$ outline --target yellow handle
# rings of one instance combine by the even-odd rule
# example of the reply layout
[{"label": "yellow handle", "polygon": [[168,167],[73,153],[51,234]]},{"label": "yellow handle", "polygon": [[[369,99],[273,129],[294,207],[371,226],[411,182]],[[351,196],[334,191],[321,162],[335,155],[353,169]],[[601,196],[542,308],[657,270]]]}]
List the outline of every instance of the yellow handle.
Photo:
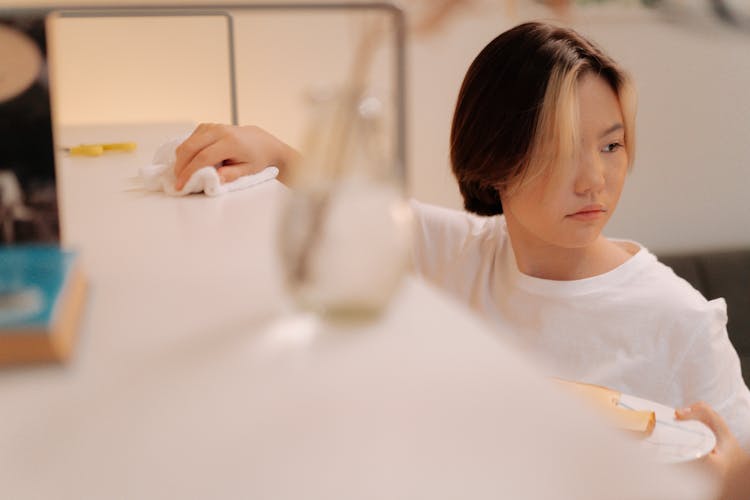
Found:
[{"label": "yellow handle", "polygon": [[133,152],[137,147],[135,142],[122,142],[120,143],[90,144],[83,144],[69,148],[68,152],[72,155],[83,156],[100,156],[106,151]]},{"label": "yellow handle", "polygon": [[82,144],[82,145],[71,147],[68,152],[72,155],[83,156],[98,156],[102,154],[104,150],[103,145],[99,144]]},{"label": "yellow handle", "polygon": [[103,150],[106,151],[115,151],[130,152],[135,150],[137,146],[135,142],[123,142],[119,143],[112,143],[102,144]]}]

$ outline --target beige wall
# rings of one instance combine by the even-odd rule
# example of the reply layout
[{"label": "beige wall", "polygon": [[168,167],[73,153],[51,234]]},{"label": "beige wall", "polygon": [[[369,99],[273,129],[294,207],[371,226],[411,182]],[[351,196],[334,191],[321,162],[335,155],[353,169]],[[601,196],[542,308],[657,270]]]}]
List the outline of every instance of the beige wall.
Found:
[{"label": "beige wall", "polygon": [[106,123],[133,123],[175,121],[206,121],[225,122],[231,120],[229,31],[227,18],[219,15],[195,17],[141,18],[61,18],[48,21],[48,32],[56,118],[65,125],[82,125]]},{"label": "beige wall", "polygon": [[[750,36],[733,33],[703,19],[686,24],[673,23],[631,2],[629,6],[592,7],[573,14],[572,24],[594,39],[629,68],[639,86],[638,156],[619,209],[608,229],[609,235],[636,239],[658,252],[750,246],[750,132]],[[429,37],[412,37],[408,53],[410,181],[413,194],[422,200],[458,207],[461,203],[448,167],[448,135],[453,105],[465,69],[476,54],[494,35],[522,20],[550,15],[544,8],[523,1],[515,17],[509,18],[503,3],[483,0],[456,16],[444,29]],[[353,37],[349,31],[321,30],[319,25],[297,19],[293,36],[273,35],[265,24],[240,35],[237,47],[245,53],[239,74],[241,122],[261,124],[295,144],[299,139],[303,123],[301,97],[283,99],[278,96],[300,94],[302,78],[324,81],[341,66]],[[306,39],[317,51],[314,57],[274,57],[281,51],[290,54]],[[196,100],[208,117],[219,104],[210,91]],[[192,78],[197,87],[213,84],[209,70]],[[265,96],[273,91],[277,97],[270,102]]]}]

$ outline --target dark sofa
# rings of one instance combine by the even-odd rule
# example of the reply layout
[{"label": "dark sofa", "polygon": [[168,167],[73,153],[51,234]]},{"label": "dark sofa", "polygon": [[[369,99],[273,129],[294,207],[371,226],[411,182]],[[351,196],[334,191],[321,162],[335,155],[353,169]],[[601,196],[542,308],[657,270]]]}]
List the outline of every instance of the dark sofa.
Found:
[{"label": "dark sofa", "polygon": [[744,250],[707,252],[678,255],[660,255],[659,260],[669,266],[680,276],[688,281],[708,299],[723,297],[727,301],[728,317],[728,331],[730,339],[741,359],[744,380],[750,387],[750,249]]}]

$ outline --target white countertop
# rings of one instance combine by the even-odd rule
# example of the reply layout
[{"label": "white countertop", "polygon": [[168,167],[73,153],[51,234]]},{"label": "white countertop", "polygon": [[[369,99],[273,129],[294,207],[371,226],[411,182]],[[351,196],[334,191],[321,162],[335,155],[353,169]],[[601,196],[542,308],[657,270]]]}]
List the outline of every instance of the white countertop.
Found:
[{"label": "white countertop", "polygon": [[374,322],[332,323],[290,309],[282,285],[274,243],[279,202],[290,192],[276,181],[216,198],[201,196],[174,198],[141,190],[133,179],[159,143],[176,135],[181,126],[143,126],[69,130],[59,136],[60,142],[138,141],[138,152],[91,158],[67,158],[59,164],[64,243],[80,250],[91,281],[90,295],[75,354],[67,366],[27,367],[0,371],[0,498],[90,499],[111,498],[251,498],[255,499],[468,498],[598,499],[605,498],[705,498],[705,484],[645,461],[637,450],[595,423],[547,385],[531,366],[474,316],[417,278],[409,277],[385,313]]}]

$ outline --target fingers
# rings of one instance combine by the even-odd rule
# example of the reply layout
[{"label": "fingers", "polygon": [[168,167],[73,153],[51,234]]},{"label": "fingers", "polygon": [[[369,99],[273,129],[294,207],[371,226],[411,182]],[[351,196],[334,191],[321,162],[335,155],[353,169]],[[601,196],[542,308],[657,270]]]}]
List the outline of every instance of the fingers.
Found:
[{"label": "fingers", "polygon": [[195,130],[193,134],[176,149],[176,157],[174,169],[176,179],[175,188],[180,191],[194,173],[201,168],[208,166],[219,166],[225,163],[235,163],[232,159],[236,149],[231,132],[231,126],[212,124],[202,124]]},{"label": "fingers", "polygon": [[721,450],[726,447],[734,444],[735,439],[723,418],[717,413],[707,404],[703,402],[699,402],[683,409],[676,410],[675,415],[678,420],[697,420],[707,425],[715,433],[717,440],[717,449]]},{"label": "fingers", "polygon": [[179,192],[196,171],[206,166],[216,166],[223,183],[230,182],[242,176],[255,173],[268,165],[276,165],[282,173],[287,166],[298,158],[298,153],[292,148],[262,129],[254,126],[241,127],[216,124],[201,124],[175,151],[174,173],[176,178],[175,187]]},{"label": "fingers", "polygon": [[243,176],[256,173],[251,165],[247,163],[240,164],[227,166],[218,167],[218,173],[222,183],[229,183]]},{"label": "fingers", "polygon": [[678,420],[697,420],[702,422],[705,424],[715,432],[728,432],[729,430],[725,422],[721,416],[712,409],[709,405],[704,402],[698,402],[686,408],[676,410],[676,416]]},{"label": "fingers", "polygon": [[747,494],[750,492],[750,480],[748,480],[750,469],[750,456],[745,453],[721,416],[705,403],[701,402],[675,412],[676,418],[680,420],[698,420],[707,425],[715,433],[717,444],[713,451],[706,459],[710,469],[717,473],[723,484],[724,491],[721,498],[727,500],[731,499],[748,498]]},{"label": "fingers", "polygon": [[193,158],[182,170],[176,178],[175,186],[177,190],[181,189],[195,172],[200,169],[207,166],[212,166],[221,164],[225,155],[224,148],[221,147],[221,143],[217,142],[210,145],[198,152]]},{"label": "fingers", "polygon": [[176,148],[175,153],[176,157],[174,166],[175,176],[179,175],[181,171],[185,168],[198,152],[219,139],[221,132],[220,126],[215,124],[199,124],[196,128],[186,140]]}]

